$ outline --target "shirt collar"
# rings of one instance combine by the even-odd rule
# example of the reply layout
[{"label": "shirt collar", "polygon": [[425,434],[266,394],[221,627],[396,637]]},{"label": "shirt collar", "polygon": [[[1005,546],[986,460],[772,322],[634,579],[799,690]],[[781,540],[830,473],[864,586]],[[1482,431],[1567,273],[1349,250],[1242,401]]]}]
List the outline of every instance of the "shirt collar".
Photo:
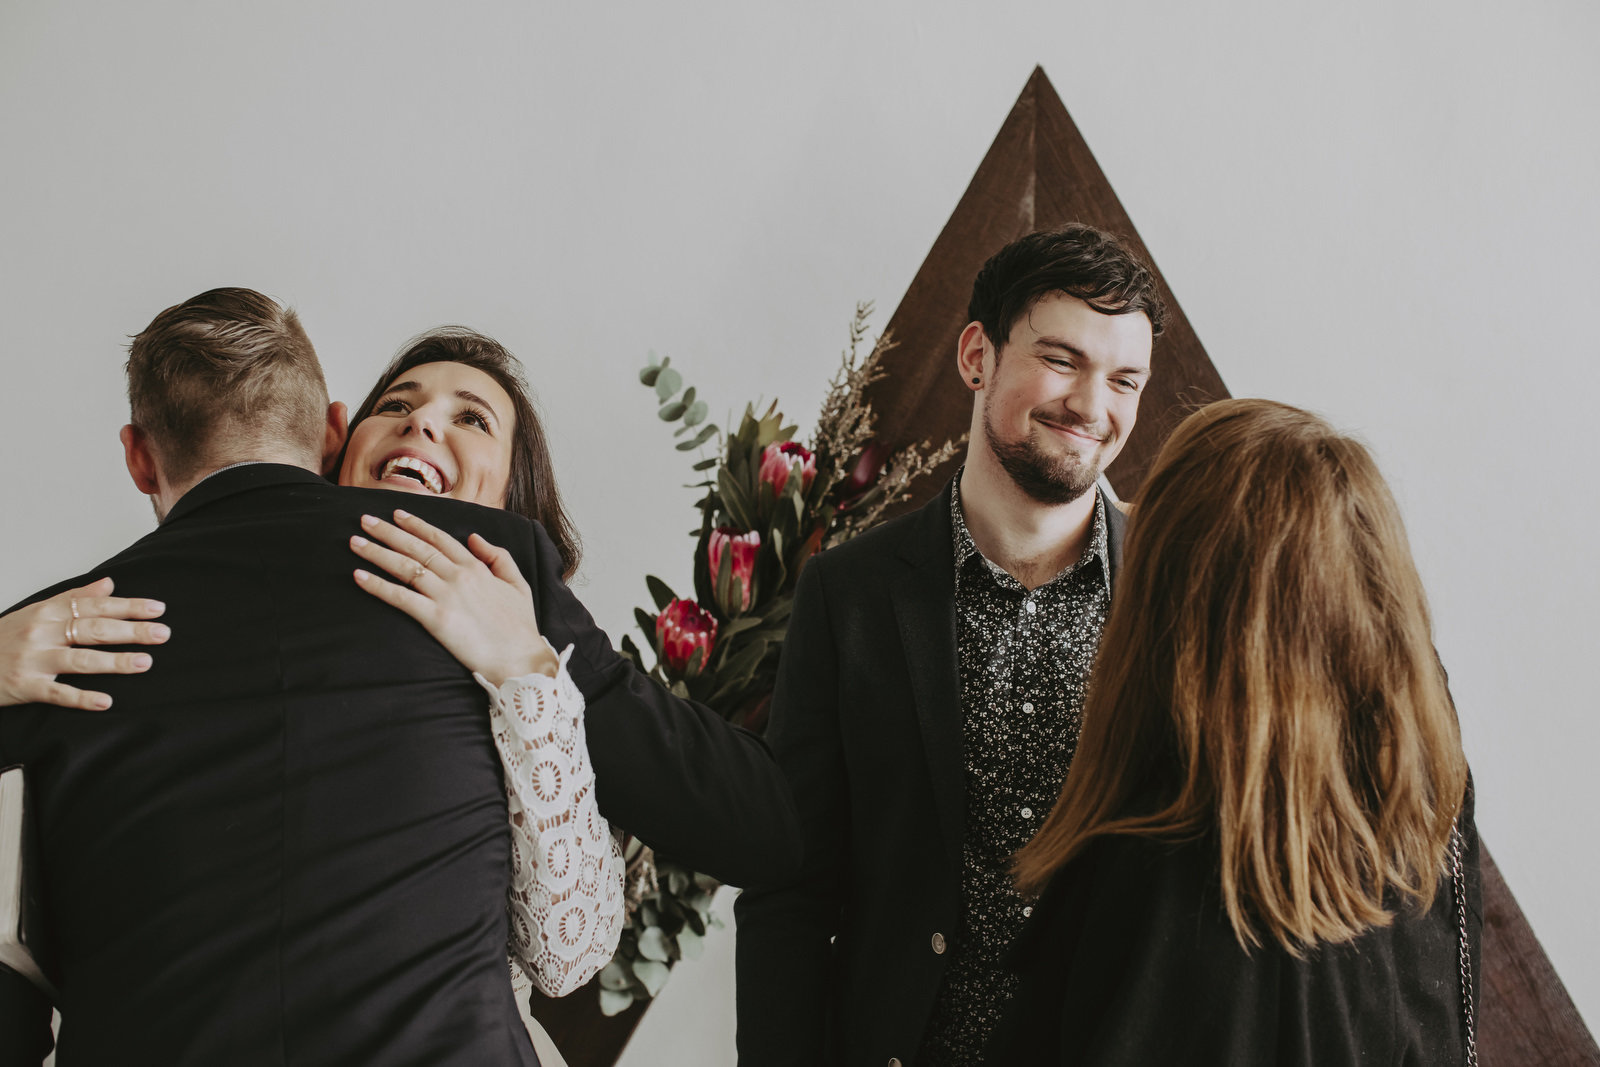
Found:
[{"label": "shirt collar", "polygon": [[[958,589],[961,572],[976,555],[991,574],[1015,582],[1014,578],[1000,566],[982,555],[965,523],[961,503],[960,484],[964,471],[964,465],[957,473],[951,496],[951,515]],[[1083,555],[1076,561],[1070,564],[1045,584],[1049,585],[1093,559],[1099,559],[1101,580],[1110,594],[1110,571],[1108,529],[1105,510],[1106,504],[1104,496],[1096,487],[1090,542]]]}]

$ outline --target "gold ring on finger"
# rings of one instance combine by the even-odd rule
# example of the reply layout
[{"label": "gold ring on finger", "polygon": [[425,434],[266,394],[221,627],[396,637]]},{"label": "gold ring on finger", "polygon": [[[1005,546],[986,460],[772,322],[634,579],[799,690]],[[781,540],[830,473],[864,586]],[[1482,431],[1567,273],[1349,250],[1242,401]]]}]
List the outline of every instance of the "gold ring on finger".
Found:
[{"label": "gold ring on finger", "polygon": [[74,646],[78,644],[78,640],[76,632],[77,617],[67,622],[65,634],[67,646]]}]

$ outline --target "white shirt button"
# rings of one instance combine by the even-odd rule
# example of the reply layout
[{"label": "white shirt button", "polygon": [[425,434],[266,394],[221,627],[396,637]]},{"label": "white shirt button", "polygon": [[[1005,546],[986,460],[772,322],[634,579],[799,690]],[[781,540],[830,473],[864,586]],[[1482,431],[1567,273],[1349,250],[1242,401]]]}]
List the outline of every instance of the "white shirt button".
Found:
[{"label": "white shirt button", "polygon": [[1021,814],[1024,819],[1030,819],[1034,816],[1031,807],[1026,807],[1021,808]]},{"label": "white shirt button", "polygon": [[1032,906],[1024,906],[1022,913],[1025,918],[1030,917],[1033,911]]},{"label": "white shirt button", "polygon": [[1037,604],[1030,600],[1025,602],[1026,606],[1026,610],[1028,614],[1034,614],[1037,610]]},{"label": "white shirt button", "polygon": [[1026,713],[1031,713],[1034,711],[1034,707],[1031,702],[1024,702],[1022,705],[1022,710]]},{"label": "white shirt button", "polygon": [[943,954],[946,949],[946,941],[942,933],[935,932],[932,936],[931,941],[932,949],[937,954]]},{"label": "white shirt button", "polygon": [[888,1067],[902,1067],[902,1061],[896,1057],[891,1057],[888,1062]]}]

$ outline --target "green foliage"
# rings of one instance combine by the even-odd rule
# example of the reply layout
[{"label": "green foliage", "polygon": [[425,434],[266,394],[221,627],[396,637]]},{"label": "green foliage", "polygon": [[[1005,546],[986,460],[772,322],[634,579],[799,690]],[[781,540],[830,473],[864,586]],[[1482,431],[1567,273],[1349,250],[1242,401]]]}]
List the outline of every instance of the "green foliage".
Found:
[{"label": "green foliage", "polygon": [[659,993],[667,980],[670,966],[679,960],[699,958],[707,930],[724,925],[710,910],[717,883],[669,860],[656,859],[656,887],[643,895],[621,936],[617,952],[599,975],[601,1012],[612,1016],[625,1010],[636,1000],[649,1000]]},{"label": "green foliage", "polygon": [[[727,434],[706,420],[708,404],[667,360],[651,354],[639,380],[654,391],[659,420],[673,424],[677,451],[713,450],[692,465],[704,494],[695,504],[700,514],[694,553],[694,600],[717,620],[717,633],[708,656],[698,649],[688,664],[674,669],[665,663],[655,633],[656,614],[638,608],[634,616],[655,658],[647,673],[674,694],[701,702],[732,722],[762,728],[790,615],[794,585],[810,556],[865,529],[910,481],[953,454],[953,444],[927,457],[916,447],[896,453],[862,486],[849,478],[864,453],[871,457],[872,414],[864,389],[883,374],[876,361],[890,343],[881,337],[863,362],[856,357],[872,306],[858,304],[841,370],[832,383],[809,448],[793,448],[794,456],[767,456],[768,450],[793,441],[797,426],[786,424],[775,400],[761,412],[747,404],[736,429]],[[720,924],[709,913],[716,881],[657,857],[654,882],[631,917],[616,954],[600,976],[600,1006],[607,1015],[625,1010],[635,999],[650,999],[660,990],[674,961],[699,955],[707,929]],[[734,548],[723,551],[715,574],[709,563],[711,535],[720,529],[760,536],[745,604],[740,577],[733,573]],[[655,612],[664,611],[677,594],[657,577],[645,577]],[[621,651],[646,671],[641,647],[624,636]]]}]

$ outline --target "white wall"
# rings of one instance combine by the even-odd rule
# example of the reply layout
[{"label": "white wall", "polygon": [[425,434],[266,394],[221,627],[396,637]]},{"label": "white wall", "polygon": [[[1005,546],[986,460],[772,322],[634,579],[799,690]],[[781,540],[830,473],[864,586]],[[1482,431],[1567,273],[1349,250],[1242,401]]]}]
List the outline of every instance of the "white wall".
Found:
[{"label": "white wall", "polygon": [[[1592,59],[1600,18],[1594,5],[1358,2],[1333,5],[1012,2],[608,5],[477,3],[8,3],[0,10],[0,381],[4,381],[6,505],[0,512],[0,602],[86,568],[150,528],[150,513],[120,470],[121,345],[163,307],[217,284],[252,285],[299,307],[340,396],[357,401],[386,357],[414,331],[460,321],[502,338],[530,364],[550,423],[560,478],[588,542],[581,594],[615,637],[628,629],[646,570],[686,583],[693,496],[635,373],[648,349],[671,356],[718,410],[775,395],[805,424],[817,408],[856,298],[895,306],[1035,63],[1044,64],[1232,390],[1312,406],[1369,440],[1400,495],[1429,588],[1480,788],[1479,824],[1590,1025],[1600,1025],[1600,931],[1591,899],[1600,874],[1591,768],[1600,744],[1600,705],[1586,676],[1596,651],[1600,575],[1591,553],[1600,510],[1590,458],[1597,391],[1596,291],[1600,289],[1600,67]],[[679,1045],[683,1063],[730,1063],[731,1012],[719,1001],[700,1022],[689,1009],[650,1016],[642,1032]],[[721,1002],[730,983],[721,974],[682,982]]]}]

